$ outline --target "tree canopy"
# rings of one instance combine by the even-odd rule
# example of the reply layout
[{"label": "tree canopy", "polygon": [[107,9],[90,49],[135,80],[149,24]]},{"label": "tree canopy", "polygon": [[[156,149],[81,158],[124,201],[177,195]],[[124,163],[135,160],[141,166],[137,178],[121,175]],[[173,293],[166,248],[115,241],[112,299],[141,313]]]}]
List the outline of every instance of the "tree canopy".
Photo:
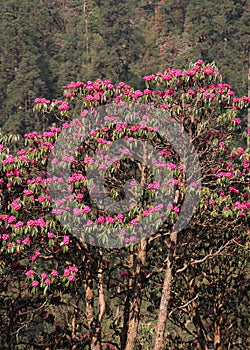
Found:
[{"label": "tree canopy", "polygon": [[[17,146],[18,136],[1,135],[0,189],[1,211],[0,259],[1,349],[117,349],[121,350],[186,348],[201,349],[248,348],[248,313],[247,308],[249,228],[249,149],[234,147],[232,141],[241,125],[241,112],[250,106],[248,96],[236,97],[231,85],[222,81],[217,66],[199,60],[185,69],[166,69],[144,77],[145,88],[140,90],[122,82],[116,84],[104,79],[72,82],[64,86],[64,99],[36,98],[34,111],[42,118],[53,118],[59,123],[40,133],[36,131],[25,134],[25,144],[20,150]],[[112,148],[121,139],[127,146],[119,146],[112,155]],[[126,210],[119,206],[127,195],[129,206]],[[99,187],[98,173],[104,180],[104,187]],[[94,173],[93,180],[89,182],[89,175]],[[84,128],[90,124],[89,132]],[[159,201],[161,191],[164,197]]]}]

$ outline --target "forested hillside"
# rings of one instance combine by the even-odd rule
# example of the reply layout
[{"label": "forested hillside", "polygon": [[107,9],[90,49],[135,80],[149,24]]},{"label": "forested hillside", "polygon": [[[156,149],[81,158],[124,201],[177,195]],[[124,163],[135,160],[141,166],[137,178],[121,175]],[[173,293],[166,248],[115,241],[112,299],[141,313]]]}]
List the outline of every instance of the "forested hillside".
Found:
[{"label": "forested hillside", "polygon": [[154,73],[166,67],[184,67],[187,63],[201,58],[206,62],[215,61],[225,82],[230,82],[238,95],[247,95],[247,81],[250,34],[249,28],[250,18],[250,0],[201,1],[195,0],[41,0],[0,0],[0,127],[4,133],[24,133],[34,130],[42,130],[47,127],[46,122],[35,116],[32,110],[35,97],[47,96],[47,98],[60,97],[61,86],[73,81],[86,81],[98,78],[108,78],[114,82],[123,81],[132,84],[136,88],[141,88],[142,76]]}]

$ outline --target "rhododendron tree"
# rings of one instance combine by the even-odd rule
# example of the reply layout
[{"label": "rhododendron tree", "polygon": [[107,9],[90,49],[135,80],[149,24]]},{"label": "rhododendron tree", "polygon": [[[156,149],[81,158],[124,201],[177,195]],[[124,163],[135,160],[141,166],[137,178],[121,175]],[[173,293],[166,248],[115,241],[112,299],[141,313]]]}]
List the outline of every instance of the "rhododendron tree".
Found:
[{"label": "rhododendron tree", "polygon": [[[1,283],[2,323],[7,325],[3,347],[7,349],[35,342],[34,346],[44,348],[76,348],[131,350],[139,348],[146,315],[145,304],[155,308],[148,317],[155,323],[148,345],[150,349],[159,350],[171,346],[207,349],[211,346],[218,349],[246,342],[245,326],[241,333],[229,324],[244,321],[246,317],[225,306],[229,294],[235,296],[234,305],[244,309],[240,299],[245,290],[245,272],[247,241],[247,225],[249,214],[249,151],[233,144],[235,132],[241,125],[240,115],[249,105],[249,97],[235,98],[231,85],[222,83],[220,74],[214,64],[206,65],[200,60],[186,70],[170,69],[144,77],[145,90],[139,91],[122,82],[115,86],[108,80],[103,81],[73,82],[64,87],[65,100],[36,99],[33,112],[58,121],[49,130],[42,133],[33,132],[25,135],[25,146],[15,152],[11,152],[7,139],[1,141],[0,186],[1,214]],[[32,338],[33,322],[43,314],[36,332],[37,338]],[[228,267],[224,276],[222,267],[225,262]],[[231,292],[238,282],[238,292]],[[185,331],[189,338],[183,339],[181,335]],[[53,324],[53,331],[48,329],[47,324]],[[223,318],[221,310],[225,310],[227,317]],[[89,179],[89,174],[94,174],[94,180]],[[171,326],[175,333],[168,333]],[[242,257],[238,263],[236,254]],[[222,289],[215,284],[221,282]]]}]

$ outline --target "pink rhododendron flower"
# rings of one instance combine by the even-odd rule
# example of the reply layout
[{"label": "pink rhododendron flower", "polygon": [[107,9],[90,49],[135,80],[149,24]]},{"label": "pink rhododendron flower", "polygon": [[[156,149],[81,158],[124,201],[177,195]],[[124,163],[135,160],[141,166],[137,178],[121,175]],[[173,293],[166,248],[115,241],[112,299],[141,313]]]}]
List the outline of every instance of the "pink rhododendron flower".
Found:
[{"label": "pink rhododendron flower", "polygon": [[84,213],[89,213],[91,210],[89,206],[85,205],[83,209],[82,209]]},{"label": "pink rhododendron flower", "polygon": [[62,244],[63,242],[64,245],[68,245],[70,241],[70,240],[69,236],[64,236]]},{"label": "pink rhododendron flower", "polygon": [[63,111],[68,111],[70,107],[68,102],[64,101],[63,103],[62,101],[62,104],[58,106],[58,110]]},{"label": "pink rhododendron flower", "polygon": [[93,158],[92,158],[88,156],[88,157],[85,158],[85,162],[88,164],[94,164],[94,162]]},{"label": "pink rhododendron flower", "polygon": [[64,268],[64,276],[66,276],[66,277],[70,275],[70,270],[66,268],[65,270]]},{"label": "pink rhododendron flower", "polygon": [[156,181],[155,181],[152,183],[148,184],[147,189],[151,189],[158,190],[160,187],[160,183]]},{"label": "pink rhododendron flower", "polygon": [[78,272],[78,268],[74,266],[70,266],[69,269],[71,272]]},{"label": "pink rhododendron flower", "polygon": [[172,209],[177,213],[179,213],[180,209],[176,206]]},{"label": "pink rhododendron flower", "polygon": [[98,218],[96,222],[98,224],[105,222],[105,218],[102,216],[98,217]]},{"label": "pink rhododendron flower", "polygon": [[9,239],[9,235],[8,234],[4,234],[0,237],[2,237],[2,240],[7,241]]},{"label": "pink rhododendron flower", "polygon": [[172,163],[168,163],[167,166],[169,169],[174,170],[176,169],[176,165]]},{"label": "pink rhododendron flower", "polygon": [[237,118],[232,118],[231,121],[234,122],[239,125],[240,123],[241,125],[241,119]]},{"label": "pink rhododendron flower", "polygon": [[115,220],[113,217],[106,217],[105,220],[107,223],[112,224],[116,221]]},{"label": "pink rhododendron flower", "polygon": [[57,277],[59,274],[57,270],[52,270],[51,275],[53,277]]},{"label": "pink rhododendron flower", "polygon": [[125,215],[120,213],[118,214],[117,215],[118,222],[121,222],[123,220],[124,216]]},{"label": "pink rhododendron flower", "polygon": [[35,279],[32,283],[32,287],[37,287],[39,284],[40,283],[36,280]]},{"label": "pink rhododendron flower", "polygon": [[12,215],[12,217],[11,215],[8,219],[8,224],[10,224],[14,222],[15,220],[16,222],[16,217]]},{"label": "pink rhododendron flower", "polygon": [[40,218],[35,221],[35,225],[39,227],[46,227],[46,223],[43,218]]},{"label": "pink rhododendron flower", "polygon": [[21,205],[15,202],[12,202],[11,205],[17,212],[21,207]]},{"label": "pink rhododendron flower", "polygon": [[240,190],[235,188],[232,186],[230,186],[229,189],[230,191],[237,194],[240,193]]},{"label": "pink rhododendron flower", "polygon": [[18,221],[15,225],[16,228],[19,228],[24,226],[24,223],[22,221]]},{"label": "pink rhododendron flower", "polygon": [[206,67],[201,70],[205,73],[203,74],[210,75],[213,73],[213,67],[209,66]]},{"label": "pink rhododendron flower", "polygon": [[132,219],[130,222],[130,223],[132,226],[136,226],[138,222],[137,221],[136,219]]},{"label": "pink rhododendron flower", "polygon": [[34,194],[33,193],[33,191],[25,189],[26,190],[23,190],[24,195],[27,196]]},{"label": "pink rhododendron flower", "polygon": [[24,274],[28,277],[29,277],[33,275],[34,275],[35,271],[33,270],[29,270]]},{"label": "pink rhododendron flower", "polygon": [[54,237],[54,233],[50,232],[47,234],[47,235],[49,239],[55,238]]},{"label": "pink rhododendron flower", "polygon": [[93,221],[92,220],[89,220],[86,222],[86,226],[89,227],[93,224]]},{"label": "pink rhododendron flower", "polygon": [[36,104],[42,103],[46,104],[50,104],[50,100],[48,100],[44,98],[36,98],[35,101]]},{"label": "pink rhododendron flower", "polygon": [[244,149],[242,147],[239,147],[238,149],[237,147],[237,151],[239,155],[243,154],[244,153]]},{"label": "pink rhododendron flower", "polygon": [[193,76],[197,73],[194,71],[190,70],[186,70],[185,73],[187,76]]},{"label": "pink rhododendron flower", "polygon": [[51,162],[52,164],[56,164],[58,162],[58,158],[53,158]]},{"label": "pink rhododendron flower", "polygon": [[173,210],[174,208],[173,204],[168,204],[167,207],[168,210]]},{"label": "pink rhododendron flower", "polygon": [[83,213],[83,209],[75,208],[73,210],[73,214],[76,216],[81,216]]},{"label": "pink rhododendron flower", "polygon": [[30,237],[26,237],[23,241],[22,239],[22,243],[25,245],[30,243],[31,241]]}]

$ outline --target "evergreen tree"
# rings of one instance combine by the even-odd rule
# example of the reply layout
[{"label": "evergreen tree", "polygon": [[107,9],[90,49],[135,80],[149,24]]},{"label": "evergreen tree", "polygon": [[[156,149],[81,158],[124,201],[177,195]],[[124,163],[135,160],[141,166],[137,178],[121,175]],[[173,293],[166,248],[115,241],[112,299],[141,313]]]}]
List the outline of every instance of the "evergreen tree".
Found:
[{"label": "evergreen tree", "polygon": [[0,0],[0,126],[4,132],[25,132],[39,126],[30,115],[34,96],[41,96],[62,98],[60,87],[71,81],[81,80],[86,81],[98,78],[110,79],[115,83],[122,80],[138,88],[142,88],[141,78],[146,74],[151,74],[167,67],[182,68],[190,61],[196,61],[201,58],[206,62],[215,61],[225,81],[231,83],[237,94],[247,94],[247,81],[250,35],[249,31],[250,13],[250,0],[224,0],[215,4],[209,1],[187,0],[123,0],[118,2],[113,0],[56,0],[52,2],[48,0],[21,0],[17,2],[13,0]]},{"label": "evergreen tree", "polygon": [[[250,40],[249,27],[250,14],[249,10],[250,0],[239,0],[241,1],[226,0],[216,3],[207,1],[206,3],[195,0],[191,0],[187,8],[185,20],[185,28],[183,34],[187,39],[189,46],[189,50],[188,48],[182,58],[195,61],[200,58],[206,61],[215,61],[225,80],[233,85],[234,90],[239,94],[247,94],[246,86],[247,78],[247,57],[249,50],[249,44]],[[235,68],[237,65],[237,71]]]},{"label": "evergreen tree", "polygon": [[100,0],[98,3],[98,8],[99,14],[93,34],[94,41],[89,43],[90,52],[92,56],[91,59],[92,70],[95,77],[110,78],[115,82],[122,81],[131,82],[136,78],[132,72],[132,67],[140,58],[143,51],[144,41],[141,29],[137,22],[138,17],[136,15],[138,10],[136,5],[136,1],[131,1],[123,0],[118,2],[113,0],[104,1]]},{"label": "evergreen tree", "polygon": [[50,95],[54,93],[53,86],[54,77],[52,72],[56,67],[53,63],[53,58],[56,50],[52,39],[53,29],[55,25],[47,7],[42,0],[37,0],[33,2],[26,0],[22,0],[17,3],[14,0],[8,1],[3,0],[0,9],[1,22],[0,24],[1,56],[1,68],[0,83],[1,93],[0,97],[1,109],[0,124],[5,132],[13,132],[24,133],[34,127],[33,118],[31,115],[34,98],[40,95]]},{"label": "evergreen tree", "polygon": [[87,50],[87,43],[88,23],[86,25],[86,12],[87,4],[90,8],[90,1],[81,1],[69,1],[64,4],[64,8],[60,15],[63,25],[63,29],[59,35],[60,51],[58,54],[58,60],[60,63],[60,68],[58,74],[58,87],[66,84],[71,81],[82,80],[82,73],[81,75],[83,61],[83,57]]}]

